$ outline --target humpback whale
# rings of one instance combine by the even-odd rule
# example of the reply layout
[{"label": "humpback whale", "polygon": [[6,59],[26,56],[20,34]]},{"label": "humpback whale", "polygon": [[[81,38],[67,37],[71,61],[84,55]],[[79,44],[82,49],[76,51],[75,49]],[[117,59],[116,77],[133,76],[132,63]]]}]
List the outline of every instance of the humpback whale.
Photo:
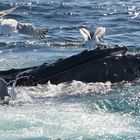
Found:
[{"label": "humpback whale", "polygon": [[140,54],[137,54],[133,55],[126,52],[128,51],[127,47],[117,47],[119,46],[111,48],[103,48],[90,50],[90,51],[86,50],[76,55],[74,55],[64,59],[60,59],[55,62],[51,64],[44,63],[44,64],[38,66],[19,69],[12,69],[4,71],[0,71],[0,78],[4,79],[8,84],[8,85],[12,85],[16,78],[16,86],[18,85],[31,86],[35,86],[38,84],[45,84],[49,81],[53,84],[58,84],[64,82],[69,82],[73,80],[81,81],[86,82],[104,82],[109,81],[112,83],[120,82],[125,81],[133,81],[139,78],[140,76]]},{"label": "humpback whale", "polygon": [[30,36],[43,38],[46,37],[47,33],[48,33],[48,30],[46,29],[37,28],[35,27],[31,24],[27,23],[21,23],[14,19],[4,19],[3,17],[8,14],[12,12],[16,9],[17,9],[18,5],[17,7],[11,8],[6,10],[0,11],[0,18],[1,16],[0,23],[0,35],[6,35],[10,36],[11,34],[16,33],[24,34]]},{"label": "humpback whale", "polygon": [[[38,84],[45,84],[49,82],[53,84],[58,84],[64,82],[70,82],[73,80],[81,81],[86,83],[91,82],[105,82],[109,81],[112,83],[120,82],[125,81],[134,81],[140,78],[140,54],[137,54],[133,55],[128,53],[127,50],[128,51],[127,47],[123,46],[124,47],[117,47],[119,46],[111,48],[103,48],[90,50],[90,51],[86,50],[78,54],[69,57],[64,59],[60,59],[55,62],[51,64],[45,63],[41,65],[37,66],[18,69],[11,69],[3,71],[0,71],[0,98],[3,102],[1,103],[8,104],[12,104],[11,100],[15,100],[16,98],[16,93],[13,89],[17,86],[35,86]],[[7,86],[12,86],[12,90],[10,95],[8,92],[8,90]]]},{"label": "humpback whale", "polygon": [[[22,85],[25,86],[35,86],[38,84],[46,84],[49,80],[53,84],[58,84],[64,82],[69,82],[75,80],[86,82],[104,82],[109,81],[113,83],[117,82],[128,81],[133,81],[140,78],[140,54],[136,54],[134,55],[127,53],[128,49],[124,46],[120,47],[115,45],[114,47],[104,48],[95,48],[91,50],[86,50],[78,54],[69,57],[64,59],[60,59],[55,62],[51,64],[44,63],[44,64],[38,66],[30,67],[19,69],[12,69],[4,71],[0,71],[0,78],[3,79],[1,84],[4,92],[1,92],[0,97],[3,100],[8,101],[9,95],[7,91],[7,85],[14,85],[13,87]],[[20,33],[31,36],[36,37],[41,37],[41,38],[45,37],[47,33],[47,29],[43,29],[37,28],[30,24],[22,23],[19,22],[14,19],[3,19],[3,17],[16,9],[17,7],[1,11],[0,12],[0,17],[2,17],[0,20],[0,34],[9,35],[13,33]],[[91,32],[84,28],[80,28],[80,32],[84,38],[87,43],[88,47],[91,47],[99,43],[103,39],[106,29],[103,27],[98,27],[95,32]]]}]

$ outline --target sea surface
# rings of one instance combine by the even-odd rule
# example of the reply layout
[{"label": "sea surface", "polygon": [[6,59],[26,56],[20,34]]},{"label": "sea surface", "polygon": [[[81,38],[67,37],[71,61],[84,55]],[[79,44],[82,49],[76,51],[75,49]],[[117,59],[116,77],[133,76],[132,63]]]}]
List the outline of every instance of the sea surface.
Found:
[{"label": "sea surface", "polygon": [[[139,80],[135,83],[128,82],[124,83],[111,84],[109,81],[105,83],[84,83],[80,81],[74,81],[67,83],[61,83],[57,85],[54,85],[49,82],[44,85],[39,85],[35,87],[16,87],[17,98],[13,106],[8,106],[0,105],[0,140],[140,140],[140,82]],[[45,62],[52,63],[58,59],[67,57],[81,52],[86,49],[84,45],[84,41],[79,32],[80,27],[93,27],[94,30],[97,27],[102,26],[106,28],[106,34],[103,42],[112,46],[117,44],[127,46],[132,53],[138,53],[140,49],[140,0],[54,0],[0,0],[0,11],[18,5],[20,6],[13,12],[4,18],[13,18],[24,23],[30,23],[39,28],[47,28],[49,32],[46,38],[43,39],[35,38],[19,34],[14,34],[10,36],[0,36],[0,70],[5,70],[13,68],[21,68],[39,65]],[[9,92],[11,91],[11,87],[9,87]]]}]

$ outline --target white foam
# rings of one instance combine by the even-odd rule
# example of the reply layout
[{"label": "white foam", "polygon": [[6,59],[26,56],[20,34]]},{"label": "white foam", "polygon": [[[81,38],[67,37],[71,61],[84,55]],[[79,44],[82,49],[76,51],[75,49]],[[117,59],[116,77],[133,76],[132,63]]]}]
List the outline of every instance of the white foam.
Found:
[{"label": "white foam", "polygon": [[[84,97],[88,95],[93,96],[105,94],[110,91],[114,89],[111,88],[111,84],[110,82],[102,83],[86,83],[79,81],[72,80],[74,81],[67,83],[61,83],[57,85],[51,84],[49,81],[48,83],[44,85],[30,86],[29,87],[21,86],[15,87],[14,90],[16,93],[16,100],[10,102],[11,105],[36,104],[40,103],[39,104],[43,102],[44,104],[51,100],[56,99],[74,97],[80,96],[78,97]],[[12,89],[10,86],[8,89],[10,93]]]},{"label": "white foam", "polygon": [[113,113],[109,113],[101,110],[96,113],[89,113],[86,106],[82,106],[82,104],[56,104],[45,106],[46,105],[35,106],[31,105],[25,106],[7,109],[4,114],[3,113],[3,109],[2,112],[0,109],[0,113],[3,114],[0,118],[0,134],[1,136],[16,137],[34,137],[45,136],[53,139],[60,138],[71,138],[76,140],[77,139],[87,137],[101,136],[105,137],[106,135],[119,136],[128,136],[139,135],[139,129],[133,124],[137,121],[139,120],[135,120],[131,115],[127,114]]},{"label": "white foam", "polygon": [[68,83],[61,83],[57,85],[51,84],[49,81],[47,84],[43,85],[39,85],[30,87],[26,87],[20,86],[21,87],[16,87],[17,97],[17,101],[25,102],[32,102],[32,99],[43,99],[52,97],[67,96],[73,96],[71,95],[77,96],[77,95],[81,96],[85,96],[91,94],[89,95],[104,94],[112,90],[110,82],[102,83],[86,83],[79,81],[77,81],[73,80],[72,82]]}]

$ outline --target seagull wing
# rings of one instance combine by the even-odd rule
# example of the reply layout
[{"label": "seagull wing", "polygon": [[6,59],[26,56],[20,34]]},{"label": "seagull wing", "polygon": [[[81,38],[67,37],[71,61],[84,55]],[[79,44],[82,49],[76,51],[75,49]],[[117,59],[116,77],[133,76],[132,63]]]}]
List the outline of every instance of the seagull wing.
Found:
[{"label": "seagull wing", "polygon": [[2,17],[10,13],[16,9],[17,9],[18,6],[11,8],[6,10],[0,11],[0,17]]},{"label": "seagull wing", "polygon": [[104,37],[106,29],[103,27],[98,27],[95,32],[94,35],[97,41],[98,43],[99,41],[100,40]]},{"label": "seagull wing", "polygon": [[83,28],[82,28],[79,30],[81,34],[85,40],[86,41],[88,41],[92,38],[89,31],[87,29]]},{"label": "seagull wing", "polygon": [[31,36],[35,37],[39,37],[42,38],[46,37],[46,36],[48,32],[48,31],[49,30],[45,29],[36,28],[30,24],[28,24],[18,23],[17,26],[18,33],[19,33]]}]

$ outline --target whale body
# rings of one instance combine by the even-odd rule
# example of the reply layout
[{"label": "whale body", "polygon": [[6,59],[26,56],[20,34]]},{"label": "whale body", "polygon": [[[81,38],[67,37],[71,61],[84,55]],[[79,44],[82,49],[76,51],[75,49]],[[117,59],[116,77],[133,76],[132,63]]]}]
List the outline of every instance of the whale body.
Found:
[{"label": "whale body", "polygon": [[[4,79],[9,85],[12,85],[15,79],[17,80],[16,85],[33,86],[37,85],[38,84],[45,84],[49,81],[53,84],[58,84],[64,82],[69,82],[73,80],[76,80],[86,82],[104,82],[109,81],[112,83],[126,81],[133,81],[139,78],[140,76],[140,54],[133,55],[125,52],[127,52],[127,47],[115,47],[113,48],[106,48],[96,49],[88,51],[86,50],[76,55],[74,55],[65,59],[60,59],[55,62],[51,64],[47,64],[45,63],[41,65],[33,67],[26,68],[20,69],[13,69],[5,71],[0,71],[0,77]],[[17,76],[18,73],[18,78]]]}]

